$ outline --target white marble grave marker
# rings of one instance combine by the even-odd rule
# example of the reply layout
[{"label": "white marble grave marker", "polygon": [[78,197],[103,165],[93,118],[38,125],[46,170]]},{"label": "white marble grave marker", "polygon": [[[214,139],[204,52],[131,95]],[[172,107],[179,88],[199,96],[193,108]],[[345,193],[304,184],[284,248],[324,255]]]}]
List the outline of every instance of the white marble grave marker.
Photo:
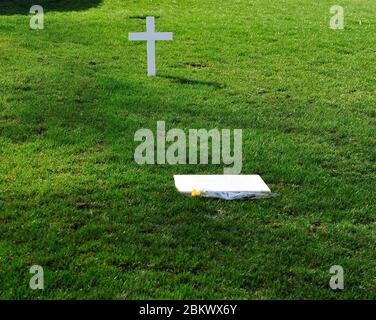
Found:
[{"label": "white marble grave marker", "polygon": [[193,190],[216,192],[243,192],[266,193],[270,193],[271,191],[262,178],[258,175],[174,175],[175,185],[179,192],[186,193],[192,193]]},{"label": "white marble grave marker", "polygon": [[148,76],[156,76],[156,61],[155,42],[163,40],[173,40],[173,32],[155,32],[155,17],[146,17],[146,32],[141,32],[129,33],[129,41],[147,41],[147,50],[148,72]]}]

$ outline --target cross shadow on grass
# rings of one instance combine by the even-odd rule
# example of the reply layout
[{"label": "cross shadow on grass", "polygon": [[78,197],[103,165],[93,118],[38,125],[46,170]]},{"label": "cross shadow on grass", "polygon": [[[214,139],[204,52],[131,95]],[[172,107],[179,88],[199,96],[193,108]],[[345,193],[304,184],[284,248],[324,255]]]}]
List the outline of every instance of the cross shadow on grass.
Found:
[{"label": "cross shadow on grass", "polygon": [[185,85],[203,85],[212,87],[216,89],[221,89],[225,88],[225,85],[215,81],[211,81],[195,80],[190,79],[176,76],[163,75],[159,76],[159,77],[171,80],[171,81]]},{"label": "cross shadow on grass", "polygon": [[99,5],[103,0],[38,0],[37,2],[32,0],[0,0],[0,15],[29,14],[30,8],[34,5],[38,5],[42,6],[45,12],[52,11],[77,11],[86,10]]}]

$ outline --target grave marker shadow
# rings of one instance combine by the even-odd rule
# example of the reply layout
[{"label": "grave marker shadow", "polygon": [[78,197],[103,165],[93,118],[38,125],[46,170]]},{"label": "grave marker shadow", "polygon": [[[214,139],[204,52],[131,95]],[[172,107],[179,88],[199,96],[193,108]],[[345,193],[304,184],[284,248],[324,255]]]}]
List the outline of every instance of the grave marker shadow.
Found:
[{"label": "grave marker shadow", "polygon": [[215,81],[209,81],[199,80],[195,80],[177,76],[165,75],[161,75],[158,77],[168,79],[173,82],[179,83],[185,85],[203,85],[212,87],[216,89],[222,89],[226,87],[226,85]]}]

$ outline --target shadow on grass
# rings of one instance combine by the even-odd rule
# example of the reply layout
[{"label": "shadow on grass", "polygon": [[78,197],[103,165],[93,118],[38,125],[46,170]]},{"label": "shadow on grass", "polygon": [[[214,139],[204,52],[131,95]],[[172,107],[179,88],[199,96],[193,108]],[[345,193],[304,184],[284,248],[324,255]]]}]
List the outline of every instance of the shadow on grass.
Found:
[{"label": "shadow on grass", "polygon": [[130,19],[134,19],[147,20],[145,19],[149,16],[154,16],[155,19],[159,19],[160,18],[159,14],[158,16],[150,14],[151,15],[135,15],[127,17]]},{"label": "shadow on grass", "polygon": [[52,11],[77,11],[86,10],[99,5],[103,0],[38,0],[37,2],[32,0],[0,0],[0,15],[29,14],[30,8],[34,5],[39,5],[44,8],[45,12]]},{"label": "shadow on grass", "polygon": [[216,89],[221,89],[225,88],[225,85],[218,82],[212,81],[193,80],[181,77],[165,75],[164,75],[159,76],[159,77],[171,80],[174,82],[176,82],[185,85],[203,85],[210,86]]}]

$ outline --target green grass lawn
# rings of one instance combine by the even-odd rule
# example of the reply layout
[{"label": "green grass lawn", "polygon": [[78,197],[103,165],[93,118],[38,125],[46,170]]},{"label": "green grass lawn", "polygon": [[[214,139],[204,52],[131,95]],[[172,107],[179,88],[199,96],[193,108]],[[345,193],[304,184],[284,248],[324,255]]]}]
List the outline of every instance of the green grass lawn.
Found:
[{"label": "green grass lawn", "polygon": [[[142,299],[147,298],[170,299],[319,299],[376,298],[375,122],[376,108],[376,2],[372,0],[313,1],[309,0],[221,0],[149,1],[145,0],[39,1],[46,11],[45,30],[35,31],[29,29],[28,1],[2,0],[0,4],[0,298],[5,299]],[[243,129],[243,174],[260,174],[278,196],[272,199],[230,202],[186,197],[175,190],[172,174],[222,174],[224,167],[216,165],[140,166],[132,160],[137,143],[132,138],[140,127],[155,130],[157,120],[164,120],[168,129]],[[174,32],[174,41],[157,43],[158,77],[146,77],[146,43],[128,41],[128,32],[145,31],[145,16],[156,16],[156,30]],[[329,28],[330,8],[334,3],[345,7],[345,30],[335,32]],[[44,266],[45,290],[29,290],[29,268],[35,264]],[[342,265],[345,273],[345,291],[332,291],[329,287],[331,265]]]}]

